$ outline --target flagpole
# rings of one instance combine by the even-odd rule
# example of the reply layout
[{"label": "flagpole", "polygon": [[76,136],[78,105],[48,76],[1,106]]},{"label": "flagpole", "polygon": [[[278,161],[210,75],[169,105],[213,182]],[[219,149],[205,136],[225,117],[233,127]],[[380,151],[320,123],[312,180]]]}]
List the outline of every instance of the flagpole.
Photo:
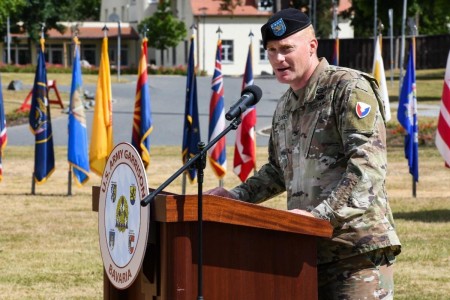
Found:
[{"label": "flagpole", "polygon": [[[254,145],[254,152],[256,157],[256,126],[253,127],[254,138],[254,142],[253,147]],[[250,30],[249,36],[250,42],[250,48],[252,52],[253,50],[252,43],[254,35],[252,31]],[[254,176],[257,172],[256,159],[254,162],[253,171]],[[251,54],[250,53],[251,61],[250,63],[252,67],[253,66],[252,57],[254,56]]]},{"label": "flagpole", "polygon": [[403,7],[402,26],[401,47],[400,52],[401,50],[400,57],[400,65],[399,84],[399,95],[400,95],[403,82],[403,65],[404,61],[405,43],[405,32],[406,20],[406,16],[407,0],[403,0]]},{"label": "flagpole", "polygon": [[[221,37],[221,33],[223,33],[220,27],[220,25],[216,31],[217,35],[218,33],[218,39],[219,41]],[[224,177],[223,177],[219,179],[219,187],[224,187]]]},{"label": "flagpole", "polygon": [[[413,24],[410,29],[411,29],[412,41],[412,47],[413,51],[412,56],[413,54],[413,59],[414,71],[416,68],[416,36],[417,28],[415,24]],[[412,177],[412,194],[415,199],[417,194],[416,192],[417,188],[417,186],[416,181],[413,175]],[[418,127],[418,119],[417,122],[416,126]],[[417,127],[417,135],[418,133],[419,127],[418,129]]]},{"label": "flagpole", "polygon": [[69,163],[68,180],[68,190],[67,195],[70,196],[72,195],[72,167],[70,163]]},{"label": "flagpole", "polygon": [[[41,23],[41,34],[40,43],[41,51],[44,51],[44,33],[45,23]],[[31,192],[32,195],[35,195],[36,182],[35,177],[35,173],[33,170],[32,175]],[[36,147],[35,149],[35,158],[36,156]],[[35,163],[36,166],[36,161]],[[36,158],[34,159],[36,160]],[[34,90],[34,87],[33,88]]]}]

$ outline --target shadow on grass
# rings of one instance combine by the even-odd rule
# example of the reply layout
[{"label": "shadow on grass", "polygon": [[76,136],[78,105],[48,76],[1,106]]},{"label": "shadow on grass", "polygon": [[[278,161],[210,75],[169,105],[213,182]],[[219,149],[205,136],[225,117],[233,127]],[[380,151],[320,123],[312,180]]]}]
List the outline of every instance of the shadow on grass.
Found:
[{"label": "shadow on grass", "polygon": [[394,213],[394,219],[401,219],[415,221],[427,222],[431,223],[436,222],[450,222],[450,209],[438,209],[436,210],[417,211],[407,212],[400,212]]}]

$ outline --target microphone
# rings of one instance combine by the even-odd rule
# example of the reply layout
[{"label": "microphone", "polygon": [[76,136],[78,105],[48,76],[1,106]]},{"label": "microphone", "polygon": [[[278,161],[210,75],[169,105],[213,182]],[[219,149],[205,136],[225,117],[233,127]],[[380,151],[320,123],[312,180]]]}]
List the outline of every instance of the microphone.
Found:
[{"label": "microphone", "polygon": [[248,107],[253,106],[258,103],[262,96],[262,90],[258,86],[254,85],[249,85],[241,92],[241,97],[236,103],[232,105],[229,111],[225,115],[226,120],[232,120],[237,117],[241,115]]}]

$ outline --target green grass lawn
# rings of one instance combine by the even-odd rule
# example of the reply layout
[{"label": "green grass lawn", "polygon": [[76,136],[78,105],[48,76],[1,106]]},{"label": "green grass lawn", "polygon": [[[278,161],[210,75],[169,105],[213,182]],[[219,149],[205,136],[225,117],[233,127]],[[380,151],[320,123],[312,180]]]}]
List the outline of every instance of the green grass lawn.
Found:
[{"label": "green grass lawn", "polygon": [[[46,183],[36,186],[36,195],[31,195],[31,181],[34,151],[34,147],[7,146],[3,154],[3,180],[0,184],[0,195],[2,210],[2,220],[0,230],[0,299],[103,299],[102,263],[98,242],[98,215],[92,211],[91,186],[100,184],[100,177],[93,175],[85,186],[72,188],[73,196],[67,196],[67,178],[68,168],[66,147],[55,147],[56,170]],[[387,189],[397,228],[403,246],[395,267],[396,299],[450,299],[450,169],[445,168],[443,161],[433,144],[433,127],[429,127],[430,133],[425,146],[421,146],[419,152],[420,181],[417,185],[417,197],[412,197],[412,184],[401,144],[389,141]],[[181,167],[180,147],[161,147],[151,147],[151,165],[147,173],[150,187],[156,188]],[[442,92],[443,70],[418,73],[417,85],[419,101],[422,94],[429,102],[438,103]],[[261,204],[276,209],[286,209],[285,194]],[[228,159],[228,173],[225,179],[225,187],[230,188],[239,183],[238,179],[232,172],[232,159]],[[208,165],[205,171],[205,190],[217,186],[218,182]],[[265,147],[258,147],[258,167],[265,162],[267,156]],[[179,177],[166,190],[176,193],[181,193],[181,180]],[[197,185],[188,185],[187,194],[196,194]],[[10,77],[2,73],[3,88]],[[388,130],[394,130],[397,122],[392,119]],[[398,85],[392,89],[392,96],[398,95]],[[227,155],[232,158],[234,149],[229,146]],[[427,122],[435,122],[434,118],[428,118]],[[6,101],[10,101],[11,96],[6,96]]]}]

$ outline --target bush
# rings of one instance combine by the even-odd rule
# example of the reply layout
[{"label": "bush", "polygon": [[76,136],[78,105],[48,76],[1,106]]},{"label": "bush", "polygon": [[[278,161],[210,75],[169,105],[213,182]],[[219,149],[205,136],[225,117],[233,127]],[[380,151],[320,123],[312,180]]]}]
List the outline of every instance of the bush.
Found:
[{"label": "bush", "polygon": [[[178,75],[185,76],[187,73],[187,66],[183,65],[180,65],[172,67],[149,65],[147,70],[148,74],[157,75]],[[5,73],[35,73],[37,67],[30,64],[28,65],[17,65],[0,64],[0,72]],[[73,68],[69,67],[65,67],[59,64],[50,64],[46,63],[47,73],[54,73],[58,74],[63,73],[71,73]],[[129,74],[133,75],[137,74],[137,69],[133,67],[120,67],[121,74]],[[91,74],[95,75],[98,74],[98,67],[92,67],[88,68],[83,68],[82,71],[83,74]],[[117,69],[115,65],[111,65],[110,70],[111,75],[117,74]],[[197,70],[197,76],[205,76],[206,72],[202,70]]]},{"label": "bush", "polygon": [[[421,121],[419,118],[419,129],[418,140],[419,146],[434,146],[435,135],[437,128],[437,120],[427,120]],[[386,129],[387,133],[387,143],[389,146],[400,147],[404,147],[404,138],[406,134],[405,130],[400,123],[396,122],[388,122]]]}]

